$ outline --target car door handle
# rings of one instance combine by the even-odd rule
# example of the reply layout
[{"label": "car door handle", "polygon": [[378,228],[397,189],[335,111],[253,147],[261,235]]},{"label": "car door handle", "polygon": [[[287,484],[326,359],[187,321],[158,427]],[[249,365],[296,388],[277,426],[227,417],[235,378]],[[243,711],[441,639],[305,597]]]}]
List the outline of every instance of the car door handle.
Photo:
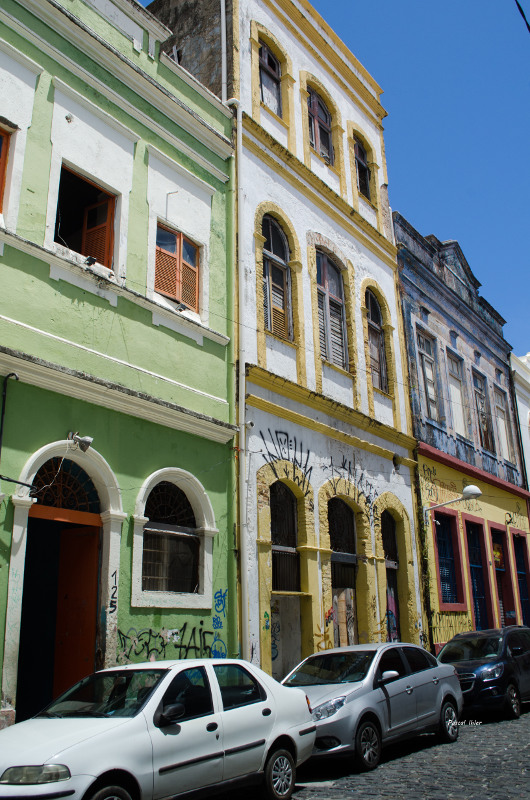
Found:
[{"label": "car door handle", "polygon": [[218,724],[214,722],[210,722],[206,727],[206,729],[208,732],[212,732],[217,730],[218,726]]},{"label": "car door handle", "polygon": [[269,708],[264,708],[262,711],[262,715],[265,716],[269,716],[271,713],[271,709]]},{"label": "car door handle", "polygon": [[439,679],[436,677],[435,676],[432,680],[433,684],[437,685],[439,683]]},{"label": "car door handle", "polygon": [[407,686],[406,688],[406,692],[409,696],[413,691],[413,687],[409,686]]}]

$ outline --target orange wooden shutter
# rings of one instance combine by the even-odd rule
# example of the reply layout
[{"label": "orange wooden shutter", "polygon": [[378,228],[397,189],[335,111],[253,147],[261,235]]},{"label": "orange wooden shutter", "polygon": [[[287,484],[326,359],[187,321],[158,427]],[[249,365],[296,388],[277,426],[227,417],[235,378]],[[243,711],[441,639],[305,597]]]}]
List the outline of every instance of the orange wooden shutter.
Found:
[{"label": "orange wooden shutter", "polygon": [[171,254],[157,246],[156,250],[155,271],[155,291],[168,296],[177,300],[177,255]]},{"label": "orange wooden shutter", "polygon": [[114,205],[115,198],[109,196],[102,201],[85,208],[83,226],[81,251],[83,255],[93,257],[101,264],[109,268],[112,266],[112,252]]}]

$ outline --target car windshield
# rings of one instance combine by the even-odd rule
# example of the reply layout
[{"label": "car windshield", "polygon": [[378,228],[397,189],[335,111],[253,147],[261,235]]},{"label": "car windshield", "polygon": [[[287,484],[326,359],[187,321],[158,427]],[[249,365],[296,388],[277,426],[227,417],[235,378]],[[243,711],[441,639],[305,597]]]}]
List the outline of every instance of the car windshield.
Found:
[{"label": "car windshield", "polygon": [[61,695],[42,711],[38,716],[55,717],[131,717],[136,715],[167,671],[160,669],[147,670],[143,669],[103,672],[95,673],[85,678]]},{"label": "car windshield", "polygon": [[471,636],[451,641],[446,644],[439,653],[438,658],[442,663],[453,663],[462,661],[485,660],[497,657],[501,654],[502,646],[502,636]]},{"label": "car windshield", "polygon": [[339,653],[320,654],[309,658],[300,665],[283,683],[288,686],[302,686],[344,683],[350,683],[363,680],[366,675],[375,655],[375,650],[361,651]]}]

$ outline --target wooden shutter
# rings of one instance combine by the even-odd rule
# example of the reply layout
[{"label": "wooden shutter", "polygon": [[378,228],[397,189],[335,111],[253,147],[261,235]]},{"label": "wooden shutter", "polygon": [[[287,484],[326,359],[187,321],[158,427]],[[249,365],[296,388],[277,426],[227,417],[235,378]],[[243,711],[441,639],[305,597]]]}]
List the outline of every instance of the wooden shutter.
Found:
[{"label": "wooden shutter", "polygon": [[181,301],[192,309],[196,311],[198,310],[198,270],[187,263],[183,262],[181,272]]},{"label": "wooden shutter", "polygon": [[337,366],[344,368],[345,362],[344,331],[343,328],[342,307],[341,305],[329,299],[329,318],[330,334],[331,362]]},{"label": "wooden shutter", "polygon": [[177,278],[177,268],[178,260],[176,254],[171,254],[157,246],[156,250],[155,271],[155,291],[177,300],[177,290],[176,286]]},{"label": "wooden shutter", "polygon": [[272,317],[272,330],[275,335],[286,338],[288,333],[285,303],[286,296],[285,277],[285,272],[277,267],[271,269],[271,295]]},{"label": "wooden shutter", "polygon": [[112,266],[112,252],[114,205],[115,197],[107,197],[102,201],[86,207],[84,213],[81,253],[85,256],[95,258],[97,262],[109,268]]},{"label": "wooden shutter", "polygon": [[264,261],[263,268],[263,295],[264,317],[264,326],[266,330],[271,330],[272,326],[270,316],[270,291],[268,274],[269,276],[269,262]]},{"label": "wooden shutter", "polygon": [[325,298],[324,293],[318,292],[318,307],[319,329],[320,351],[321,358],[328,359],[325,317]]}]

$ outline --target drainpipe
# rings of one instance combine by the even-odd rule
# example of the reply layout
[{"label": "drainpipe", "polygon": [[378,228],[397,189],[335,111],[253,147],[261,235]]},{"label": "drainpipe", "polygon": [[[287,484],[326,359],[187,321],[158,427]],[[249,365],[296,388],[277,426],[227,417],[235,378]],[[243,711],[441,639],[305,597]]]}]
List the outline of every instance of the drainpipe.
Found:
[{"label": "drainpipe", "polygon": [[247,513],[246,459],[246,422],[245,418],[246,406],[246,354],[245,327],[240,318],[244,308],[244,269],[241,242],[241,234],[243,230],[242,153],[242,111],[239,99],[233,98],[228,101],[228,105],[236,108],[236,137],[237,199],[237,231],[234,240],[237,244],[238,306],[238,380],[239,474],[238,479],[239,501],[239,539],[241,590],[241,636],[242,658],[250,661],[249,634],[249,600],[248,577],[248,536]]},{"label": "drainpipe", "polygon": [[222,85],[222,91],[221,98],[223,103],[227,103],[227,55],[226,32],[226,0],[220,0],[221,28],[221,67],[222,73],[221,77]]}]

